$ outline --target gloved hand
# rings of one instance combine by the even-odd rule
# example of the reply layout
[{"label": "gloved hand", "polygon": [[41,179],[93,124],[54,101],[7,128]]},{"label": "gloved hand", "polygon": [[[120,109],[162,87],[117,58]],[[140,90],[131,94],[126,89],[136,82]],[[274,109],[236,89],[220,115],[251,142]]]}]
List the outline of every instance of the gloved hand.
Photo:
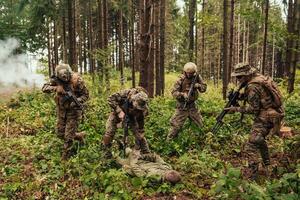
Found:
[{"label": "gloved hand", "polygon": [[199,90],[201,92],[205,92],[207,88],[207,85],[205,84],[196,83],[195,86],[195,88]]},{"label": "gloved hand", "polygon": [[66,94],[65,90],[64,90],[63,86],[59,85],[57,86],[56,87],[56,92],[59,94]]},{"label": "gloved hand", "polygon": [[194,87],[198,89],[201,88],[201,84],[199,83],[195,83],[195,86]]},{"label": "gloved hand", "polygon": [[125,115],[126,114],[122,111],[118,113],[118,116],[121,121],[124,121]]},{"label": "gloved hand", "polygon": [[228,111],[228,114],[232,114],[236,112],[240,112],[240,108],[239,107],[235,107],[231,106],[232,107],[224,108],[225,111]]}]

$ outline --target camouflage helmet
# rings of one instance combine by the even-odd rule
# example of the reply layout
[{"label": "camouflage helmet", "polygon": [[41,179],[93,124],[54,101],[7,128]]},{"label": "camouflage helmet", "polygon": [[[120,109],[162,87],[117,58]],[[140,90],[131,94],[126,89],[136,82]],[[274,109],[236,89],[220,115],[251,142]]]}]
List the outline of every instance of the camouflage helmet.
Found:
[{"label": "camouflage helmet", "polygon": [[147,109],[148,97],[148,95],[144,92],[141,91],[136,94],[133,94],[131,97],[131,102],[132,100],[133,107],[139,110],[143,110]]},{"label": "camouflage helmet", "polygon": [[165,182],[166,181],[167,181],[173,184],[174,184],[178,183],[181,179],[181,175],[176,171],[174,170],[170,170],[166,172],[163,178]]},{"label": "camouflage helmet", "polygon": [[72,72],[72,71],[71,67],[67,64],[60,63],[62,64],[57,65],[55,69],[55,76],[59,78],[61,80],[66,82],[70,80]]},{"label": "camouflage helmet", "polygon": [[238,63],[238,64],[234,66],[234,69],[231,75],[232,76],[234,77],[239,76],[245,76],[253,74],[257,72],[257,70],[253,67],[252,67],[247,63]]},{"label": "camouflage helmet", "polygon": [[197,72],[197,68],[196,64],[192,62],[189,62],[185,64],[184,67],[183,71],[187,73],[193,73]]}]

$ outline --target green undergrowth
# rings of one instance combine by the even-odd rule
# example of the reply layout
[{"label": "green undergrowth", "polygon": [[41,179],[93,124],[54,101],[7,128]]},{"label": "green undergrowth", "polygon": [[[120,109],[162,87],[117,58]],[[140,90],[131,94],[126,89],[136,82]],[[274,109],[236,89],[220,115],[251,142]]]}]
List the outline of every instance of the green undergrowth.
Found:
[{"label": "green undergrowth", "polygon": [[[197,103],[202,113],[204,125],[201,130],[187,120],[178,138],[170,142],[166,142],[166,138],[170,125],[169,121],[174,112],[175,102],[169,95],[171,83],[167,81],[167,96],[150,99],[150,113],[146,120],[145,129],[145,134],[152,151],[158,153],[182,175],[181,183],[174,185],[162,183],[154,177],[150,178],[143,178],[133,177],[127,174],[112,160],[103,159],[100,143],[105,130],[105,125],[110,109],[106,101],[108,94],[119,89],[116,82],[112,82],[112,91],[98,94],[91,87],[91,77],[85,77],[91,92],[91,98],[83,122],[78,129],[87,132],[84,146],[76,143],[77,154],[67,161],[61,161],[62,141],[55,136],[55,106],[52,96],[43,94],[37,90],[17,94],[11,101],[0,105],[1,136],[0,141],[0,199],[137,199],[149,196],[171,197],[180,194],[185,196],[189,199],[299,199],[300,182],[299,184],[300,166],[296,159],[300,151],[300,140],[299,135],[284,140],[276,136],[270,137],[268,141],[272,158],[280,163],[276,167],[276,175],[270,179],[264,178],[258,182],[249,181],[242,177],[241,170],[246,164],[241,155],[242,145],[247,140],[252,120],[251,116],[246,116],[242,123],[239,122],[240,115],[236,114],[225,117],[226,126],[224,125],[217,134],[213,135],[210,131],[215,122],[215,118],[224,106],[224,102],[221,98],[221,87],[217,88],[209,83],[208,92],[202,95]],[[295,133],[299,132],[300,123],[299,118],[300,109],[299,90],[290,95],[285,94],[286,124],[294,129]],[[117,131],[113,147],[113,154],[117,155],[119,151],[117,141],[122,139],[122,130]],[[166,80],[176,80],[176,74],[168,74]],[[133,145],[134,138],[130,135],[130,144]]]}]

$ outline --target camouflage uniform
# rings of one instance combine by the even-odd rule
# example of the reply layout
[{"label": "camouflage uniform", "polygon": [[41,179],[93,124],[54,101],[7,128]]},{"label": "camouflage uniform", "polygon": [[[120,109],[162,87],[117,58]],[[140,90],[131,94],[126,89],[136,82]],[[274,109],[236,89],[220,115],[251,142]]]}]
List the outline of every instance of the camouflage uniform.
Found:
[{"label": "camouflage uniform", "polygon": [[[63,157],[64,159],[68,158],[71,154],[72,143],[74,139],[81,140],[80,134],[76,133],[79,123],[82,117],[82,110],[76,107],[70,100],[64,101],[65,94],[64,90],[58,88],[62,88],[64,86],[52,80],[48,83],[44,84],[42,91],[45,93],[49,93],[56,92],[55,100],[57,107],[57,123],[56,130],[58,137],[64,140],[64,148]],[[87,101],[89,97],[89,93],[86,87],[82,78],[76,73],[71,73],[70,80],[64,84],[68,84],[71,88],[72,92],[77,98],[80,103],[83,104]]]},{"label": "camouflage uniform", "polygon": [[119,158],[117,158],[117,162],[122,165],[123,168],[128,174],[139,177],[146,177],[155,176],[160,177],[161,180],[170,182],[171,183],[175,183],[179,182],[181,178],[179,173],[177,171],[173,170],[171,166],[164,161],[161,157],[153,153],[145,154],[146,155],[141,155],[138,150],[132,150],[128,148],[126,150],[127,158],[123,159]]},{"label": "camouflage uniform", "polygon": [[[149,149],[147,141],[144,136],[144,117],[148,114],[148,110],[147,103],[148,97],[144,91],[140,88],[134,88],[130,89],[122,90],[112,95],[108,98],[108,102],[112,110],[106,123],[106,130],[105,134],[103,138],[103,144],[108,152],[111,145],[111,143],[114,137],[117,128],[117,124],[123,120],[118,116],[122,112],[128,114],[129,120],[129,126],[133,133],[136,139],[136,148],[141,149],[142,153],[148,153]],[[126,113],[126,106],[128,100],[128,113]],[[139,95],[143,96],[141,100]],[[135,105],[136,103],[142,106]]]},{"label": "camouflage uniform", "polygon": [[281,122],[283,118],[284,114],[283,106],[278,106],[274,105],[273,97],[270,93],[269,89],[264,86],[264,82],[267,78],[260,74],[255,72],[249,65],[245,64],[240,64],[235,67],[235,72],[233,72],[232,76],[248,76],[250,77],[245,88],[244,99],[248,104],[248,106],[243,106],[239,108],[232,108],[233,111],[249,114],[254,114],[255,118],[251,130],[250,136],[248,141],[245,146],[244,151],[245,155],[248,159],[248,163],[255,173],[258,169],[259,160],[258,159],[260,153],[264,166],[270,166],[270,160],[268,148],[265,138],[271,131],[276,134],[278,134],[280,130]]},{"label": "camouflage uniform", "polygon": [[176,138],[180,130],[187,118],[188,118],[194,122],[198,127],[202,127],[202,117],[200,113],[196,107],[195,102],[197,100],[198,96],[198,91],[202,93],[206,91],[206,85],[203,81],[200,75],[196,75],[198,76],[196,80],[195,88],[192,93],[191,97],[187,103],[186,108],[184,108],[185,102],[184,94],[185,95],[187,95],[190,89],[192,82],[195,77],[196,76],[193,76],[189,78],[184,74],[182,74],[179,79],[178,79],[174,85],[172,92],[171,92],[174,98],[176,98],[177,102],[175,113],[172,117],[170,121],[171,125],[171,129],[168,135],[168,138]]}]

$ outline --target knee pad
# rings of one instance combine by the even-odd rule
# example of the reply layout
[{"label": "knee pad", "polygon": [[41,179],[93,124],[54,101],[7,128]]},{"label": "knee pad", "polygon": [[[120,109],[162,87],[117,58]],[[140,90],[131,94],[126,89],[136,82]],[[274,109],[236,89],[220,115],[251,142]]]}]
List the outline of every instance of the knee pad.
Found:
[{"label": "knee pad", "polygon": [[264,144],[265,140],[264,136],[260,133],[256,132],[255,132],[251,133],[251,134],[249,138],[249,142],[255,145],[259,146],[263,144]]}]

